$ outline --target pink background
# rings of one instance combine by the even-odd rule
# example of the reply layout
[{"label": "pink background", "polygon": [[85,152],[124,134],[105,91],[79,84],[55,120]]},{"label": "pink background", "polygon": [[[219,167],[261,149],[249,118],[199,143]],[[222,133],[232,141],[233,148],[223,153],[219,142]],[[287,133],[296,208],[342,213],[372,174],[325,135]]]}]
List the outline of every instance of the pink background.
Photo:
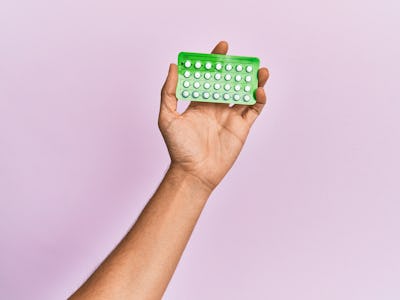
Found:
[{"label": "pink background", "polygon": [[210,199],[164,298],[169,299],[270,299],[279,300],[400,299],[400,158],[399,84],[400,72],[399,1],[340,0],[336,1],[178,1],[20,1],[2,0],[0,9],[0,299],[63,299],[76,289],[118,242],[131,225],[159,183],[168,164],[168,156],[157,126],[160,89],[170,61],[175,63],[178,51],[208,52],[220,38],[230,41],[230,54],[256,56],[272,71],[267,90],[269,102],[263,114],[256,123],[237,163]]}]

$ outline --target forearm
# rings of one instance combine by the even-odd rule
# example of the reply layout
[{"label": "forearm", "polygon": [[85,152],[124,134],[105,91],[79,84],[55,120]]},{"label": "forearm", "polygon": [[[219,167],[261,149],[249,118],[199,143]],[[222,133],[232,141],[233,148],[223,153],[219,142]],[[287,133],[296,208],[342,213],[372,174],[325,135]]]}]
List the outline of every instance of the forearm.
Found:
[{"label": "forearm", "polygon": [[199,216],[210,194],[211,190],[195,177],[176,167],[170,167],[159,187],[142,212],[135,224],[122,241],[89,279],[74,295],[71,299],[89,298],[98,299],[160,299],[162,296],[184,250]]}]

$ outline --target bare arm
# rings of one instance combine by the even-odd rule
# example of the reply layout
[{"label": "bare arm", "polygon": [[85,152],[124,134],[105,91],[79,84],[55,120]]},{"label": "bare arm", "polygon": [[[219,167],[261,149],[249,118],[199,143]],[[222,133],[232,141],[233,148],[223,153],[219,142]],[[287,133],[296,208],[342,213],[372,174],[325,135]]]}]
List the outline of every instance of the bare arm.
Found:
[{"label": "bare arm", "polygon": [[[167,146],[171,159],[171,164],[163,180],[134,225],[125,237],[86,282],[69,299],[161,299],[164,292],[171,278],[203,208],[210,194],[230,169],[240,152],[252,124],[260,113],[266,101],[263,87],[268,77],[268,69],[262,68],[258,71],[259,87],[256,93],[257,103],[252,106],[236,105],[232,107],[222,104],[192,102],[184,113],[180,114],[176,111],[177,103],[175,92],[177,81],[177,66],[171,63],[166,81],[162,89],[159,122],[159,126]],[[228,46],[226,42],[221,42],[214,48],[213,53],[226,54]]]}]

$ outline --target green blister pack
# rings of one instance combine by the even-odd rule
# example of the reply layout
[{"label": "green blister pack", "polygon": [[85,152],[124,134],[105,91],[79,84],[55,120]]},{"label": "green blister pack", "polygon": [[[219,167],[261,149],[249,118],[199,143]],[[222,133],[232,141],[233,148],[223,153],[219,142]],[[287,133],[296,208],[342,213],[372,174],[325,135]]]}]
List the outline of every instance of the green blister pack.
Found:
[{"label": "green blister pack", "polygon": [[178,81],[176,91],[176,96],[178,100],[185,100],[218,103],[231,103],[236,104],[251,105],[256,103],[255,92],[258,86],[258,80],[257,73],[259,68],[260,62],[259,58],[255,57],[236,56],[216,54],[195,53],[189,52],[180,52],[178,56]]}]

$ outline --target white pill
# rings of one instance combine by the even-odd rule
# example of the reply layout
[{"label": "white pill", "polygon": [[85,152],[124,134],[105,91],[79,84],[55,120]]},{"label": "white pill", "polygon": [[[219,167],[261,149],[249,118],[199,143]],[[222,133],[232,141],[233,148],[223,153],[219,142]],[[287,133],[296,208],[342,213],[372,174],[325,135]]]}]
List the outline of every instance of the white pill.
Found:
[{"label": "white pill", "polygon": [[227,81],[231,80],[232,76],[230,74],[226,74],[225,76],[225,80],[229,80]]},{"label": "white pill", "polygon": [[214,93],[213,96],[214,99],[219,99],[220,95],[218,93]]},{"label": "white pill", "polygon": [[234,91],[239,91],[241,87],[240,85],[236,85],[234,89],[236,90]]},{"label": "white pill", "polygon": [[222,68],[222,64],[221,63],[217,63],[216,66],[216,67],[217,70],[221,70]]},{"label": "white pill", "polygon": [[207,71],[204,75],[204,76],[206,79],[210,79],[211,78],[211,74],[208,72]]},{"label": "white pill", "polygon": [[238,101],[240,98],[241,97],[237,94],[236,93],[233,97],[235,101]]},{"label": "white pill", "polygon": [[191,66],[191,62],[188,60],[187,60],[184,65],[185,65],[186,68],[189,68]]},{"label": "white pill", "polygon": [[194,93],[193,91],[193,96],[194,98],[198,98],[199,96],[199,92],[195,91]]},{"label": "white pill", "polygon": [[250,96],[246,94],[244,97],[244,101],[248,102],[250,100]]},{"label": "white pill", "polygon": [[220,73],[216,73],[214,77],[215,77],[216,81],[217,80],[221,79],[221,74]]},{"label": "white pill", "polygon": [[228,91],[228,89],[229,91],[231,87],[230,84],[226,84],[224,87],[224,89]]},{"label": "white pill", "polygon": [[223,97],[224,97],[225,100],[228,100],[230,97],[230,95],[226,93],[225,93]]},{"label": "white pill", "polygon": [[244,90],[247,92],[249,92],[251,88],[249,87],[251,86],[246,85],[248,86],[245,86]]},{"label": "white pill", "polygon": [[240,64],[236,66],[236,70],[240,72],[241,71],[243,70],[242,64],[241,66]]},{"label": "white pill", "polygon": [[232,70],[232,65],[231,64],[227,64],[225,68],[226,68],[227,72],[228,71]]},{"label": "white pill", "polygon": [[239,75],[236,75],[235,78],[236,81],[239,81],[243,78]]},{"label": "white pill", "polygon": [[204,87],[205,89],[209,89],[210,87],[210,83],[206,82],[205,84],[204,82]]},{"label": "white pill", "polygon": [[183,91],[182,93],[183,97],[187,98],[189,96],[189,92],[187,91]]},{"label": "white pill", "polygon": [[210,62],[208,62],[205,64],[205,68],[207,69],[211,69],[212,65]]},{"label": "white pill", "polygon": [[251,67],[250,65],[246,67],[246,71],[249,72],[253,71],[252,70],[252,65]]},{"label": "white pill", "polygon": [[211,96],[210,95],[208,92],[204,92],[203,95],[204,98],[207,99]]},{"label": "white pill", "polygon": [[190,84],[188,81],[184,81],[183,84],[183,86],[187,88],[188,86],[189,88]]},{"label": "white pill", "polygon": [[214,86],[214,87],[216,90],[220,89],[221,85],[218,83],[217,82]]},{"label": "white pill", "polygon": [[196,88],[199,88],[200,87],[200,83],[198,82],[194,82],[193,86]]},{"label": "white pill", "polygon": [[201,77],[201,73],[199,72],[195,72],[194,77],[198,79],[199,78]]},{"label": "white pill", "polygon": [[185,71],[184,73],[184,77],[188,78],[189,76],[190,78],[190,72],[189,71]]},{"label": "white pill", "polygon": [[195,68],[199,69],[201,66],[201,62],[197,61],[195,64]]},{"label": "white pill", "polygon": [[249,75],[245,77],[245,81],[248,82],[252,81],[251,80],[251,76]]}]

